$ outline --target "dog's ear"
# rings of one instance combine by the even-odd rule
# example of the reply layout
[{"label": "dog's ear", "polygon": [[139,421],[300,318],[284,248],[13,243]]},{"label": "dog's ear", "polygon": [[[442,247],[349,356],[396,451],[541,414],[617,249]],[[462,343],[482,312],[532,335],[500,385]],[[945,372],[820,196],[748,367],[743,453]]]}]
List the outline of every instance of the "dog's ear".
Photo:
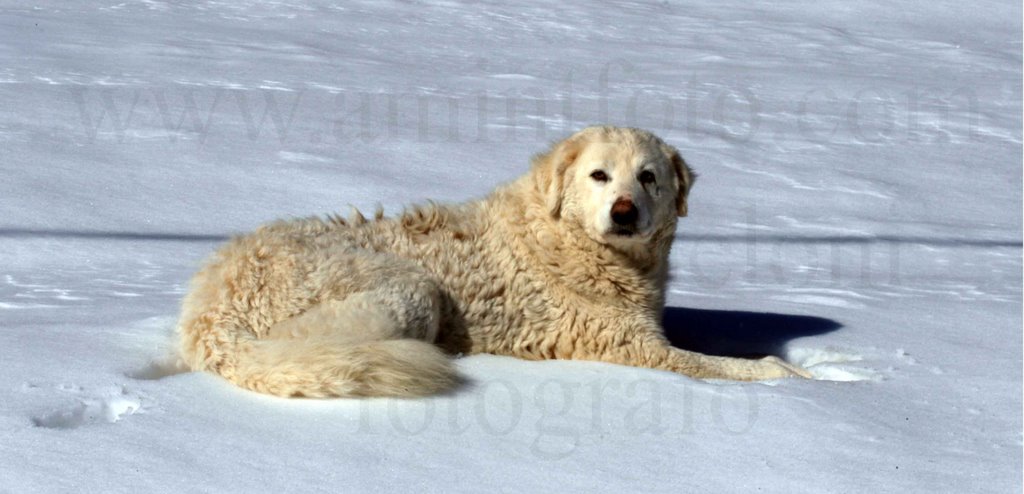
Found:
[{"label": "dog's ear", "polygon": [[583,139],[578,136],[573,136],[555,144],[547,152],[537,155],[533,159],[532,172],[537,190],[545,202],[545,206],[552,217],[559,218],[560,216],[565,183],[565,176],[571,166],[582,152],[584,145]]},{"label": "dog's ear", "polygon": [[678,217],[683,217],[687,215],[687,200],[689,191],[698,176],[685,162],[677,150],[671,148],[671,161],[676,175],[678,190],[676,201]]}]

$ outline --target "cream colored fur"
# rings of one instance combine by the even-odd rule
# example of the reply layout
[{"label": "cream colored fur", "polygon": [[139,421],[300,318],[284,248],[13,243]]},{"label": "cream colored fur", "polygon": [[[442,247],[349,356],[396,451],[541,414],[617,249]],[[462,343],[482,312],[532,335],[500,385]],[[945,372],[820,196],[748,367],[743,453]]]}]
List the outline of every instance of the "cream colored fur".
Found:
[{"label": "cream colored fur", "polygon": [[[686,214],[686,197],[694,177],[676,150],[649,133],[634,129],[592,126],[572,136],[534,158],[531,172],[480,200],[458,205],[430,204],[411,208],[396,218],[331,217],[276,222],[228,242],[196,276],[184,302],[179,327],[182,355],[191,369],[214,372],[244,388],[281,396],[413,396],[444,392],[458,382],[447,353],[490,353],[528,359],[580,359],[667,370],[699,378],[759,380],[808,374],[774,357],[756,360],[709,356],[670,347],[660,326],[668,268],[667,261],[678,217]],[[634,205],[635,219],[624,229],[609,218],[617,200]]]}]

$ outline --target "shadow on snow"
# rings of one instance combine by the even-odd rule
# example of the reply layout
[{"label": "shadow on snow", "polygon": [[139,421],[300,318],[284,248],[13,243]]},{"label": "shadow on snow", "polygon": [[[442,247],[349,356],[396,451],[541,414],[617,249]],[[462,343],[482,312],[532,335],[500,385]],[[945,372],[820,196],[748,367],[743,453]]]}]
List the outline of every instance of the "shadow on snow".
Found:
[{"label": "shadow on snow", "polygon": [[781,355],[787,343],[795,338],[825,334],[841,328],[841,324],[833,320],[815,316],[739,311],[699,309],[676,307],[666,307],[663,313],[663,324],[666,337],[676,347],[712,355],[743,357],[751,357],[769,355]]}]

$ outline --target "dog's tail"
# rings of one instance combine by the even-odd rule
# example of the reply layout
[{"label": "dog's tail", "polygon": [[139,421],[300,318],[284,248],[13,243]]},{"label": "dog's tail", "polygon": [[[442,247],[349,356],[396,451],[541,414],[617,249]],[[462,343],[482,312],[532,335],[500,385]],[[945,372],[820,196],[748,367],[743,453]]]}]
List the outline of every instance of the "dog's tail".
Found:
[{"label": "dog's tail", "polygon": [[[436,346],[424,341],[412,339],[375,340],[352,342],[341,338],[321,337],[304,337],[277,339],[254,339],[246,329],[224,332],[191,332],[183,331],[183,356],[193,370],[207,370],[218,374],[241,387],[259,392],[287,397],[424,396],[445,391],[456,385],[458,380],[452,361]],[[214,338],[212,334],[221,334],[227,338]]]},{"label": "dog's tail", "polygon": [[455,383],[455,375],[451,361],[436,346],[420,340],[404,339],[363,342],[352,344],[327,338],[289,339],[252,340],[239,345],[234,373],[229,379],[243,388],[274,395],[290,397],[393,396],[422,396],[444,391]]}]

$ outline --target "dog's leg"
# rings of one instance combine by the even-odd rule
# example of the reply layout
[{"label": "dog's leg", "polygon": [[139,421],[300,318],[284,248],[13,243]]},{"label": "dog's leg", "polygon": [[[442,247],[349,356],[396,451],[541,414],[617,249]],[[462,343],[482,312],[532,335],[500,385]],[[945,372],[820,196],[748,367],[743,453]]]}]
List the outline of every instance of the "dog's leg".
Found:
[{"label": "dog's leg", "polygon": [[617,335],[609,345],[608,338],[594,338],[591,344],[575,345],[576,348],[586,348],[597,349],[597,352],[577,353],[567,357],[586,360],[596,360],[630,366],[652,368],[671,371],[696,378],[750,381],[795,377],[812,378],[807,371],[775,357],[768,357],[760,359],[747,359],[728,357],[712,356],[672,347],[653,323],[639,328],[635,327],[627,330],[625,335]]},{"label": "dog's leg", "polygon": [[353,342],[410,338],[431,342],[435,341],[440,324],[441,290],[438,284],[423,268],[412,262],[387,254],[357,251],[341,253],[325,262],[321,270],[311,275],[310,284],[319,287],[317,301],[297,315],[279,322],[269,328],[265,337],[273,339],[329,337]]},{"label": "dog's leg", "polygon": [[747,359],[730,357],[712,356],[673,347],[665,341],[651,341],[646,344],[629,345],[608,353],[602,360],[627,365],[655,368],[680,373],[694,378],[751,381],[796,377],[812,378],[809,372],[773,356],[757,359]]},{"label": "dog's leg", "polygon": [[675,348],[668,348],[672,355],[668,360],[670,369],[693,377],[745,381],[765,380],[794,377],[812,378],[809,372],[797,366],[788,363],[777,357],[770,356],[759,359],[749,359],[729,357],[711,356]]},{"label": "dog's leg", "polygon": [[440,323],[440,314],[436,291],[426,287],[399,283],[393,287],[365,291],[354,293],[341,300],[326,300],[312,307],[299,315],[277,323],[269,329],[266,338],[271,339],[328,338],[337,342],[356,343],[408,338],[431,342],[435,341]]}]

